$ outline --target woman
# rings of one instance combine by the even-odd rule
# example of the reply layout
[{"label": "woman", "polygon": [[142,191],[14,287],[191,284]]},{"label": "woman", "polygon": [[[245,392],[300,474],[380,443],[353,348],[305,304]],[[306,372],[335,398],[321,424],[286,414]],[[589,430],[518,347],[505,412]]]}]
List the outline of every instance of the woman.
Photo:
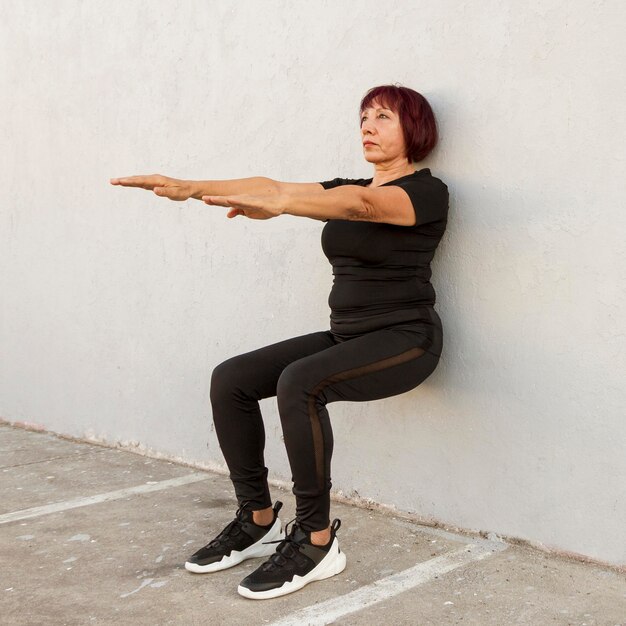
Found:
[{"label": "woman", "polygon": [[[201,199],[207,204],[229,207],[228,218],[242,215],[252,219],[267,219],[287,214],[325,221],[320,240],[324,253],[332,264],[334,279],[329,298],[330,329],[294,337],[228,359],[213,369],[210,396],[216,433],[230,473],[239,506],[233,520],[210,542],[190,557],[185,568],[198,574],[224,569],[252,557],[271,556],[239,584],[238,592],[248,598],[271,598],[295,591],[312,581],[334,576],[345,568],[345,555],[339,548],[336,533],[341,520],[329,521],[333,436],[326,404],[337,401],[371,401],[411,391],[436,369],[442,350],[442,323],[435,309],[430,264],[447,224],[448,188],[426,168],[415,170],[411,163],[423,160],[436,145],[438,136],[435,118],[426,98],[405,86],[385,85],[368,90],[360,104],[360,129],[365,159],[375,167],[372,179],[341,179],[308,183],[285,183],[262,177],[217,181],[186,181],[156,175],[111,179],[112,184],[143,188],[173,200]],[[258,400],[276,396],[292,476],[297,518],[285,536],[278,514],[282,503],[272,505],[264,460],[264,429]]]}]

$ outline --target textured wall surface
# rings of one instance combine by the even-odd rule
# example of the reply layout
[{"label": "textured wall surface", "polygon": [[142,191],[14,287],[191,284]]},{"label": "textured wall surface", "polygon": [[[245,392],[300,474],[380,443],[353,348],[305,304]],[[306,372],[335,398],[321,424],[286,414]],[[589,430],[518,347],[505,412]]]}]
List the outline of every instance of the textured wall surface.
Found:
[{"label": "textured wall surface", "polygon": [[[449,185],[451,200],[448,230],[433,262],[433,282],[445,333],[444,353],[436,371],[413,392],[375,402],[329,404],[335,435],[333,482],[335,489],[457,526],[519,537],[622,565],[626,564],[625,276],[624,137],[624,4],[616,2],[548,1],[531,5],[495,1],[387,2],[170,2],[86,3],[74,1],[13,3],[4,0],[0,39],[0,324],[0,417],[68,434],[130,444],[197,463],[224,464],[213,430],[209,394],[211,368],[229,356],[299,334],[328,328],[331,269],[320,247],[321,222],[290,216],[264,221],[225,217],[227,209],[194,201],[175,203],[146,191],[110,186],[110,177],[156,172],[190,179],[223,179],[262,175],[289,182],[374,175],[360,148],[357,105],[367,88],[397,81],[425,94],[438,116],[442,142],[428,160],[420,162]],[[267,427],[267,461],[274,479],[291,479],[274,399],[261,400]]]}]

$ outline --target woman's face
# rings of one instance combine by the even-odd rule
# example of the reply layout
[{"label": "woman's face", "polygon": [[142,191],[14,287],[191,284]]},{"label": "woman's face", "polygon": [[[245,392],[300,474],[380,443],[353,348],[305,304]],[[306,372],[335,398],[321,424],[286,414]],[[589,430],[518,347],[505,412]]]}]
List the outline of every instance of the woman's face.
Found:
[{"label": "woman's face", "polygon": [[[405,143],[399,116],[379,102],[375,101],[361,113],[361,137],[365,159],[369,162],[374,163],[385,161],[394,161],[400,158],[405,158]],[[365,142],[373,142],[373,144]]]}]

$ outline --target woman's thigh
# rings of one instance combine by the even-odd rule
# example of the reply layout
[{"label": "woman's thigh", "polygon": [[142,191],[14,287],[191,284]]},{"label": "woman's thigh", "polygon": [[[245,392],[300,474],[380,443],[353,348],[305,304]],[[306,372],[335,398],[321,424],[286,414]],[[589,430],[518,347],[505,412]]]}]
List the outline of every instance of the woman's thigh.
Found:
[{"label": "woman's thigh", "polygon": [[217,365],[213,370],[211,382],[211,395],[213,399],[223,392],[231,393],[235,389],[243,393],[248,397],[258,400],[276,395],[277,382],[285,367],[297,360],[306,357],[330,347],[335,344],[330,331],[319,331],[294,337],[261,347],[229,358]]},{"label": "woman's thigh", "polygon": [[[423,336],[405,326],[382,329],[333,345],[325,349],[294,361],[284,369],[278,384],[279,394],[283,389],[287,393],[295,388],[304,389],[323,403],[338,401],[370,401],[404,393],[418,386],[433,372],[439,362],[440,356],[428,350],[431,342],[425,341]],[[440,343],[441,330],[436,328],[435,344]]]}]

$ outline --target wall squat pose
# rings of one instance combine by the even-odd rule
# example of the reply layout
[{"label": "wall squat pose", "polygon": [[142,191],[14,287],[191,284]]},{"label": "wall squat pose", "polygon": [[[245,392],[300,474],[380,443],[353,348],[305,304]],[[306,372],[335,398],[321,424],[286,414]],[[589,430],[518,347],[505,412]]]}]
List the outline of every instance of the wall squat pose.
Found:
[{"label": "wall squat pose", "polygon": [[[370,89],[360,102],[360,135],[365,159],[375,167],[372,179],[336,178],[322,182],[290,183],[261,177],[216,181],[179,180],[156,174],[110,179],[112,184],[146,189],[171,200],[200,199],[207,204],[228,207],[228,218],[242,215],[251,219],[268,219],[286,214],[325,221],[321,234],[321,246],[332,267],[333,282],[328,301],[331,310],[329,329],[287,339],[228,359],[214,367],[209,388],[216,435],[230,473],[238,503],[234,519],[212,540],[188,558],[185,568],[194,573],[216,572],[254,557],[270,557],[238,585],[239,594],[252,599],[272,598],[296,591],[310,582],[334,576],[345,569],[346,557],[338,543],[339,518],[330,522],[331,457],[333,450],[333,434],[327,404],[338,401],[369,401],[409,392],[433,373],[441,356],[443,336],[441,319],[434,308],[435,300],[430,264],[447,225],[449,188],[427,168],[415,169],[412,164],[421,161],[434,149],[439,135],[431,107],[422,95],[404,86],[384,85]],[[278,515],[282,502],[271,502],[264,456],[265,433],[258,400],[276,396],[290,466],[296,503],[296,517],[284,529]]]}]

